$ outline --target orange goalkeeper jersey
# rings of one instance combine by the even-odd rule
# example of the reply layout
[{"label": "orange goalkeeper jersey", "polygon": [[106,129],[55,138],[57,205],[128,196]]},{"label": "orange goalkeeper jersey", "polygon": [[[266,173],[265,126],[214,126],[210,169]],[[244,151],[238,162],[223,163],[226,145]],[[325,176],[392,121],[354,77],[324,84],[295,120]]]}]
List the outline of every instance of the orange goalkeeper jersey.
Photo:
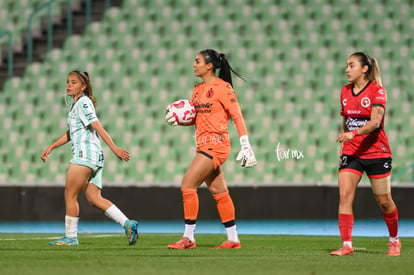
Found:
[{"label": "orange goalkeeper jersey", "polygon": [[240,107],[237,100],[237,96],[231,85],[220,78],[217,77],[214,81],[208,84],[202,83],[195,85],[192,96],[192,101],[195,106],[197,115],[195,120],[197,144],[199,144],[200,137],[211,134],[224,134],[227,136],[228,121],[230,116],[231,116],[236,126],[239,136],[247,135],[247,131]]}]

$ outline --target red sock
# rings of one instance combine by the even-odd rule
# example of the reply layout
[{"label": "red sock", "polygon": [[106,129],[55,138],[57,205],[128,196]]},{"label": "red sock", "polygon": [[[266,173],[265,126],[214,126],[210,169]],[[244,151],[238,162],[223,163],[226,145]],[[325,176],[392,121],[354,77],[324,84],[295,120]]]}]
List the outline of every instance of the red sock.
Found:
[{"label": "red sock", "polygon": [[213,196],[217,203],[217,207],[222,223],[224,223],[235,220],[235,210],[233,202],[230,196],[228,191],[226,192],[217,194],[213,195]]},{"label": "red sock", "polygon": [[394,238],[398,236],[398,212],[396,207],[395,210],[393,212],[389,213],[383,213],[384,219],[389,231],[390,237]]},{"label": "red sock", "polygon": [[354,222],[354,216],[351,214],[338,214],[338,223],[341,236],[341,237],[344,242],[347,241],[352,241],[352,230]]},{"label": "red sock", "polygon": [[185,221],[186,220],[190,220],[195,221],[197,218],[199,207],[199,201],[197,193],[197,189],[186,188],[182,188],[181,190],[183,198],[184,214]]}]

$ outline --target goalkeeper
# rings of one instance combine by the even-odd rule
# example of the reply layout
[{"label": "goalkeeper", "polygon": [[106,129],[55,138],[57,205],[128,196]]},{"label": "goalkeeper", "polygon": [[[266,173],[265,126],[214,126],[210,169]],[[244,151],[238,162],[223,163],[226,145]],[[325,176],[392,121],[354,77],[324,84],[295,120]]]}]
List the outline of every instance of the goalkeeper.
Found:
[{"label": "goalkeeper", "polygon": [[[222,165],[229,157],[231,145],[227,129],[230,116],[232,117],[240,137],[241,149],[236,159],[241,162],[242,167],[252,167],[256,165],[256,159],[248,139],[246,127],[235,92],[232,87],[232,73],[241,78],[239,74],[232,69],[225,55],[208,48],[198,53],[193,64],[194,74],[202,79],[201,83],[195,85],[192,96],[192,101],[195,106],[197,115],[194,121],[196,128],[196,135],[197,153],[193,161],[185,174],[181,184],[181,190],[183,198],[184,208],[185,229],[183,237],[177,242],[167,246],[172,249],[187,249],[196,247],[194,235],[199,206],[199,201],[197,193],[197,189],[204,181],[217,203],[218,212],[227,233],[227,240],[220,245],[212,248],[218,249],[235,248],[241,247],[236,228],[234,205],[228,190]],[[179,125],[167,108],[165,119],[169,125]],[[218,78],[215,74],[219,71]]]}]

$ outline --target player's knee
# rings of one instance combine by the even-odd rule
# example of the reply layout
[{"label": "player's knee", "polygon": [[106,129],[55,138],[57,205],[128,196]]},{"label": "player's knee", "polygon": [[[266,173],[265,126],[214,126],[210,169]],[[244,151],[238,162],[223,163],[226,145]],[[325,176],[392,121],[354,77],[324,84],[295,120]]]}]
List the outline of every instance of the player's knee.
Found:
[{"label": "player's knee", "polygon": [[340,201],[343,202],[350,202],[352,203],[354,196],[354,192],[350,192],[347,190],[341,190],[339,195],[340,197]]},{"label": "player's knee", "polygon": [[200,184],[201,183],[199,183],[190,177],[188,176],[184,176],[181,183],[181,189],[197,189]]},{"label": "player's knee", "polygon": [[394,203],[391,201],[387,201],[385,202],[380,202],[379,205],[382,211],[383,212],[387,213],[392,212],[392,211],[394,207]]},{"label": "player's knee", "polygon": [[65,201],[68,202],[77,201],[78,199],[78,194],[76,193],[65,192]]}]

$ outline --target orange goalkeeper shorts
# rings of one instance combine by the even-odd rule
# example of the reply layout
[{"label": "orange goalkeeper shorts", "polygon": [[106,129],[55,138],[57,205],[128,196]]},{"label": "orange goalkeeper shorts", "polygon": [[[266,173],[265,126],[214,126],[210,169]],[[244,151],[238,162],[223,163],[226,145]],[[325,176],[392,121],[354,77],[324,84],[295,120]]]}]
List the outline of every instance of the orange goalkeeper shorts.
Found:
[{"label": "orange goalkeeper shorts", "polygon": [[214,164],[215,169],[221,166],[228,158],[230,154],[231,150],[231,145],[230,140],[227,134],[209,134],[202,137],[197,137],[197,152],[204,155],[212,160]]}]

